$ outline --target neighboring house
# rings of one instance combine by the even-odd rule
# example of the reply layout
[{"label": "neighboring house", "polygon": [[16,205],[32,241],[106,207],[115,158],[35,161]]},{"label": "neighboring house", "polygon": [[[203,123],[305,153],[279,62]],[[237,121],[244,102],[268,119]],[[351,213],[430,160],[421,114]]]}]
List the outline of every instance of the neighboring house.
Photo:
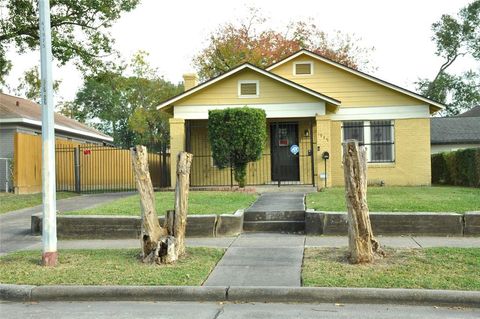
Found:
[{"label": "neighboring house", "polygon": [[[258,162],[248,164],[247,185],[282,183],[339,186],[344,184],[342,161],[342,141],[355,138],[368,147],[368,182],[389,185],[429,185],[431,181],[430,158],[430,116],[445,106],[402,88],[330,60],[307,50],[301,50],[263,70],[250,64],[243,64],[219,76],[197,85],[195,74],[185,75],[185,92],[160,104],[157,108],[173,115],[170,121],[171,151],[173,155],[184,149],[194,154],[191,176],[191,186],[210,186],[231,185],[231,174],[229,169],[220,170],[213,164],[207,134],[208,110],[247,106],[264,109],[267,115],[268,137],[263,156]],[[323,152],[328,152],[330,158],[322,159]],[[172,156],[172,167],[176,166],[176,156]],[[174,168],[171,177],[173,186],[175,182]]]},{"label": "neighboring house", "polygon": [[431,153],[433,154],[469,148],[476,148],[480,147],[480,106],[476,106],[470,110],[454,117],[438,118],[431,118]]},{"label": "neighboring house", "polygon": [[[40,168],[38,164],[38,160],[41,156],[40,135],[41,137],[41,105],[22,98],[0,93],[0,159],[0,190],[4,191],[7,186],[6,182],[8,182],[8,188],[12,188],[11,173],[9,172],[13,162],[17,165],[23,160],[26,161],[25,168],[20,169],[19,174],[28,175],[30,170],[33,177],[36,181],[35,185],[18,186],[24,188],[22,192],[39,191],[41,175]],[[113,138],[98,131],[88,126],[60,114],[55,113],[54,119],[55,123],[55,128],[56,144],[84,144],[110,145],[113,141]],[[26,143],[19,145],[19,141],[26,141],[28,139],[30,144]],[[26,155],[19,156],[17,153],[23,151]],[[27,162],[27,154],[36,160],[29,159]]]}]

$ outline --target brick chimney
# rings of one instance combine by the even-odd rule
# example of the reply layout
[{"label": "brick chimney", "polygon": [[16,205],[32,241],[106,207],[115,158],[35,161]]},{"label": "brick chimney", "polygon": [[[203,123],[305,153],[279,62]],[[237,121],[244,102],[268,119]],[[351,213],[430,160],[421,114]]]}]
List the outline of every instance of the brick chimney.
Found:
[{"label": "brick chimney", "polygon": [[183,75],[184,83],[184,87],[185,91],[186,91],[198,85],[198,77],[196,73],[188,73]]}]

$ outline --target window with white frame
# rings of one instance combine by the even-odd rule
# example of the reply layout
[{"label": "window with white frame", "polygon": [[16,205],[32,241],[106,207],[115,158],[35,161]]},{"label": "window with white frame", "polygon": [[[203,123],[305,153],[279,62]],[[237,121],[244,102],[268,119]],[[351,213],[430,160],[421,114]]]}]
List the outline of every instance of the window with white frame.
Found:
[{"label": "window with white frame", "polygon": [[367,160],[371,163],[377,163],[394,162],[394,123],[390,120],[373,120],[371,121],[349,121],[343,122],[342,129],[343,142],[349,139],[354,139],[358,141],[360,145],[365,145],[367,149]]},{"label": "window with white frame", "polygon": [[242,80],[238,82],[238,96],[242,98],[254,98],[259,97],[259,81],[255,80]]},{"label": "window with white frame", "polygon": [[312,75],[313,73],[313,62],[295,62],[293,65],[293,74],[296,75]]}]

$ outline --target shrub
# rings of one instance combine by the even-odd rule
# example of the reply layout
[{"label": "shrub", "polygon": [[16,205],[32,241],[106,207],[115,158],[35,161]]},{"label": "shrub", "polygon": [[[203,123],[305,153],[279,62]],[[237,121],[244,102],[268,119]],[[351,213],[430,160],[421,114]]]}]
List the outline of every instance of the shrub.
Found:
[{"label": "shrub", "polygon": [[437,184],[444,184],[475,187],[480,187],[480,148],[474,149],[467,149],[437,154],[432,155],[431,159],[432,167],[432,183]]},{"label": "shrub", "polygon": [[245,186],[246,169],[248,163],[260,159],[265,143],[266,137],[266,115],[264,110],[256,109],[245,107],[239,108],[228,108],[224,110],[213,110],[209,111],[208,131],[209,140],[211,145],[214,164],[220,168],[233,167],[235,179],[241,188]]}]

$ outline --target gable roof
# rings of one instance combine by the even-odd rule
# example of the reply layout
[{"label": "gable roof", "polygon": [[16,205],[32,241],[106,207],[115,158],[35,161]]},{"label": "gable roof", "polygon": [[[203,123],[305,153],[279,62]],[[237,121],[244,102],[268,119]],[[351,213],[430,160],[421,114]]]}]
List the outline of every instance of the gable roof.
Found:
[{"label": "gable roof", "polygon": [[[42,107],[38,104],[29,100],[14,96],[0,93],[0,123],[23,123],[42,127]],[[54,114],[55,130],[62,131],[82,136],[93,138],[104,141],[112,142],[113,138],[95,129],[77,121],[55,112]]]},{"label": "gable roof", "polygon": [[478,105],[469,110],[456,116],[457,117],[479,117],[480,119],[480,105]]},{"label": "gable roof", "polygon": [[445,144],[468,143],[480,143],[480,117],[447,117],[445,118],[431,118],[431,144]]},{"label": "gable roof", "polygon": [[160,109],[170,105],[175,102],[186,97],[228,77],[240,71],[245,69],[249,69],[259,73],[296,89],[323,100],[332,104],[336,106],[340,105],[341,102],[338,100],[315,91],[311,89],[272,73],[257,67],[249,63],[244,63],[220,75],[198,85],[186,91],[163,102],[157,106],[157,109]]},{"label": "gable roof", "polygon": [[333,66],[337,67],[343,70],[351,73],[376,83],[412,97],[427,103],[439,109],[445,108],[445,106],[440,103],[425,97],[421,95],[398,86],[365,73],[349,67],[340,63],[334,61],[306,49],[302,49],[273,64],[266,68],[267,71],[270,71],[275,68],[291,60],[296,58],[301,55],[304,54]]}]

